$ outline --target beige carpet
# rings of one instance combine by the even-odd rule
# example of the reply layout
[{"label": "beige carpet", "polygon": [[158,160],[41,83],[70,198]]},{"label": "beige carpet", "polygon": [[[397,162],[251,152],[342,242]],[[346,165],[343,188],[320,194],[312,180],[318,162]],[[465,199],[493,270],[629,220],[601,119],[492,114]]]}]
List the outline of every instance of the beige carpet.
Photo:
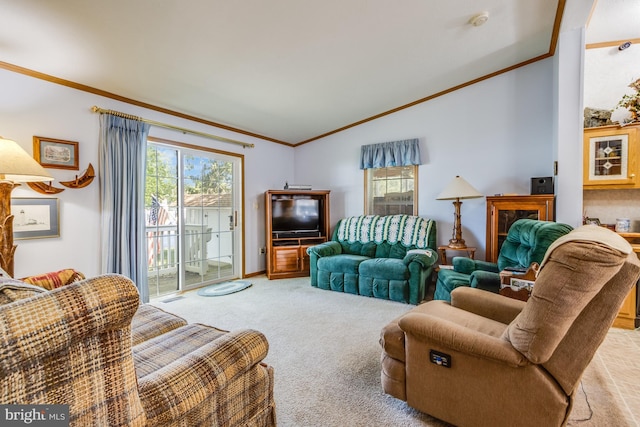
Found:
[{"label": "beige carpet", "polygon": [[[199,322],[225,329],[253,328],[264,333],[271,345],[266,361],[275,368],[275,393],[278,425],[283,427],[382,426],[446,426],[447,424],[412,409],[403,402],[383,393],[380,386],[380,349],[378,341],[381,328],[393,319],[409,310],[411,306],[404,304],[322,290],[310,286],[308,278],[271,281],[262,276],[250,279],[254,286],[240,292],[220,297],[199,297],[195,291],[184,293],[183,297],[164,303],[157,301],[152,303],[192,322]],[[599,366],[602,362],[596,358],[586,373],[571,416],[570,426],[628,426],[617,406]]]}]

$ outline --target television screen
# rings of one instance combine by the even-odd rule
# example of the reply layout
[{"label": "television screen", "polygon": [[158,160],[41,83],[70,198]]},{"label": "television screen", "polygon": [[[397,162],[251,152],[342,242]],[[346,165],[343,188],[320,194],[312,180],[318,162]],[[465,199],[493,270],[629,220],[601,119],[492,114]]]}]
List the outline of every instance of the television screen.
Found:
[{"label": "television screen", "polygon": [[319,231],[319,200],[315,199],[276,199],[272,201],[272,228],[273,232]]}]

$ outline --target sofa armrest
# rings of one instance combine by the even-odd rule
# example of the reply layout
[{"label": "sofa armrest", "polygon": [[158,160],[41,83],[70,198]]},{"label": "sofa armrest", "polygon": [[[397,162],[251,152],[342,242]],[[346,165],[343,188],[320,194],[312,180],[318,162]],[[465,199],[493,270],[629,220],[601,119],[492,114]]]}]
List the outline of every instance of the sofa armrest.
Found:
[{"label": "sofa armrest", "polygon": [[500,277],[498,272],[494,272],[481,270],[477,270],[470,274],[470,285],[471,287],[495,293],[498,293],[500,289]]},{"label": "sofa armrest", "polygon": [[458,287],[451,292],[451,305],[461,309],[508,325],[520,312],[525,306],[525,302],[482,290],[468,287]]},{"label": "sofa armrest", "polygon": [[482,271],[499,272],[497,264],[489,262],[478,260],[474,260],[470,258],[466,257],[454,257],[452,260],[452,264],[454,268],[454,271],[466,274],[470,274],[475,271],[481,270]]},{"label": "sofa armrest", "polygon": [[263,334],[255,330],[245,329],[230,332],[165,366],[138,379],[140,396],[150,425],[167,425],[175,420],[171,418],[177,414],[186,414],[223,389],[235,378],[253,368],[266,357],[268,350],[268,342]]},{"label": "sofa armrest", "polygon": [[399,325],[407,335],[409,339],[414,338],[421,341],[433,341],[451,350],[506,364],[514,367],[530,365],[531,363],[507,341],[503,339],[483,334],[442,318],[423,313],[410,312],[399,320]]},{"label": "sofa armrest", "polygon": [[403,259],[403,264],[408,265],[412,262],[416,262],[420,264],[424,269],[426,269],[432,266],[437,262],[438,258],[436,252],[430,249],[415,249],[407,251],[407,252]]},{"label": "sofa armrest", "polygon": [[328,241],[317,245],[311,246],[307,248],[307,254],[311,255],[315,255],[318,257],[323,257],[335,255],[342,253],[342,248],[340,244],[336,241]]},{"label": "sofa armrest", "polygon": [[24,364],[36,364],[38,360],[47,360],[57,354],[61,354],[73,344],[109,331],[115,331],[128,328],[139,305],[139,294],[131,280],[123,276],[112,274],[107,274],[38,294],[30,298],[20,300],[0,307],[0,325],[3,329],[0,339],[2,354],[0,358],[0,371],[7,374],[20,369]]}]

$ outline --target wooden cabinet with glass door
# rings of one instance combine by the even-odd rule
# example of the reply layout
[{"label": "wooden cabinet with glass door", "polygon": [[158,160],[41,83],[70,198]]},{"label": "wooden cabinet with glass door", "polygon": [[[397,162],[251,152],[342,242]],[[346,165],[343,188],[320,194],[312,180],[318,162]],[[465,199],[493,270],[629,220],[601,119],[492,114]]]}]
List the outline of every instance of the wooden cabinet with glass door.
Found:
[{"label": "wooden cabinet with glass door", "polygon": [[509,229],[516,220],[524,218],[552,221],[554,220],[554,195],[550,194],[548,195],[526,195],[504,196],[490,196],[486,198],[487,215],[486,260],[493,263],[497,262],[499,251],[507,235]]},{"label": "wooden cabinet with glass door", "polygon": [[617,126],[607,126],[584,129],[583,164],[583,184],[585,189],[640,188],[640,180],[638,176],[640,166],[637,158],[640,153],[638,149],[638,125],[628,125],[623,127]]}]

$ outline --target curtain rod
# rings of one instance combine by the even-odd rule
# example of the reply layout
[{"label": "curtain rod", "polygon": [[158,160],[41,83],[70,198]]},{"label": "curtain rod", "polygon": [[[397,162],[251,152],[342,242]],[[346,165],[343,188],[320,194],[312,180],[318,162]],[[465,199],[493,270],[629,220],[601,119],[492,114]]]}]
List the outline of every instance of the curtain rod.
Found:
[{"label": "curtain rod", "polygon": [[244,148],[253,148],[256,146],[252,143],[247,143],[202,132],[197,131],[147,119],[113,110],[98,108],[100,107],[94,106],[90,109],[95,113],[106,114],[110,114],[118,117],[136,120],[152,125],[195,135],[201,136],[219,141],[240,145]]}]

